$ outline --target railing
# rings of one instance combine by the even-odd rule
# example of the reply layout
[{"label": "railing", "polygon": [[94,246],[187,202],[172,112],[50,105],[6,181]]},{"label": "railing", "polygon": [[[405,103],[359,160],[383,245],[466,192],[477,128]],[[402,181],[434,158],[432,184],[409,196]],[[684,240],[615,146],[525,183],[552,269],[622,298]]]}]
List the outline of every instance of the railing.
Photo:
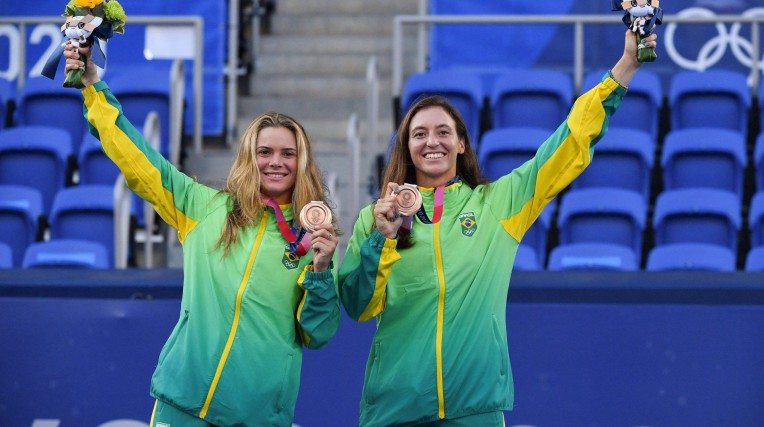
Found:
[{"label": "railing", "polygon": [[361,140],[359,132],[359,119],[357,113],[352,113],[349,118],[346,132],[348,148],[351,154],[352,162],[351,175],[349,179],[349,184],[351,191],[351,205],[348,212],[357,212],[360,208],[360,152]]},{"label": "railing", "polygon": [[[393,39],[393,70],[392,89],[394,98],[400,97],[402,89],[403,77],[403,26],[408,25],[435,24],[564,24],[574,25],[574,56],[573,73],[576,92],[580,90],[583,81],[584,65],[584,25],[620,24],[620,18],[613,15],[470,15],[399,15],[394,18]],[[712,17],[684,17],[676,15],[664,15],[663,24],[704,24],[737,23],[751,25],[751,57],[756,59],[751,62],[752,87],[755,94],[758,89],[760,78],[760,64],[758,60],[761,51],[760,40],[760,25],[764,23],[764,16],[717,15]],[[426,58],[426,47],[421,41],[421,28],[417,56],[417,68],[420,72],[425,70]]]},{"label": "railing", "polygon": [[378,145],[379,117],[380,113],[379,109],[380,89],[380,85],[378,71],[378,61],[376,56],[372,56],[367,63],[366,78],[367,91],[366,98],[366,117],[367,121],[366,128],[366,144],[364,154],[368,159],[377,152],[369,152],[369,150],[376,150]]},{"label": "railing", "polygon": [[[134,16],[130,15],[130,24],[152,25],[193,26],[195,52],[193,60],[194,65],[193,78],[194,106],[194,149],[196,153],[201,153],[202,148],[203,100],[203,89],[202,85],[204,50],[203,29],[203,21],[202,17],[186,16]],[[20,39],[18,43],[10,43],[11,54],[17,49],[16,55],[18,59],[19,69],[17,82],[19,89],[23,87],[27,75],[26,52],[27,26],[43,24],[52,24],[59,28],[63,21],[61,17],[39,16],[41,17],[0,17],[0,25],[15,25],[19,26]]]}]

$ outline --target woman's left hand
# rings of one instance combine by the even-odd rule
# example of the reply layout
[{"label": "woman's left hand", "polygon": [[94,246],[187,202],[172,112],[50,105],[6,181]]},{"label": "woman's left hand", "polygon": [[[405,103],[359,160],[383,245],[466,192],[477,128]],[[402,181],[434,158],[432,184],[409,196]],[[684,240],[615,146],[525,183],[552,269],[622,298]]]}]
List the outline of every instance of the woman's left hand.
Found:
[{"label": "woman's left hand", "polygon": [[321,224],[316,230],[311,233],[311,248],[313,252],[313,271],[318,272],[327,271],[338,242],[335,230],[331,224]]}]

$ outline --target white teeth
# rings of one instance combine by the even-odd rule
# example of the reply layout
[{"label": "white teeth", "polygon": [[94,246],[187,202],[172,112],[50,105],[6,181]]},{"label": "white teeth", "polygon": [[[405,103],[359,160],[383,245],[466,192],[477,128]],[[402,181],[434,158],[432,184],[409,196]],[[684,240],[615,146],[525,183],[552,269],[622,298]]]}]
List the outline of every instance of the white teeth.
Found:
[{"label": "white teeth", "polygon": [[427,159],[434,159],[441,158],[445,156],[443,153],[429,153],[425,155],[426,160]]}]

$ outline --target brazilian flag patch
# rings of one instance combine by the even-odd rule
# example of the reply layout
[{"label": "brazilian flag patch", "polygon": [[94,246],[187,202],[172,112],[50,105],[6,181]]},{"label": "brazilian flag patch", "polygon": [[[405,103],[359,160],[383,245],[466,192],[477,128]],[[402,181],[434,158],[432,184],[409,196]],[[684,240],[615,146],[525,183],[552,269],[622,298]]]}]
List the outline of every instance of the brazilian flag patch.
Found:
[{"label": "brazilian flag patch", "polygon": [[474,212],[466,212],[459,214],[458,218],[460,222],[463,235],[470,237],[476,232],[477,228],[477,224]]},{"label": "brazilian flag patch", "polygon": [[285,248],[284,253],[282,260],[282,264],[289,270],[297,268],[300,260],[300,256],[291,251],[288,243]]}]

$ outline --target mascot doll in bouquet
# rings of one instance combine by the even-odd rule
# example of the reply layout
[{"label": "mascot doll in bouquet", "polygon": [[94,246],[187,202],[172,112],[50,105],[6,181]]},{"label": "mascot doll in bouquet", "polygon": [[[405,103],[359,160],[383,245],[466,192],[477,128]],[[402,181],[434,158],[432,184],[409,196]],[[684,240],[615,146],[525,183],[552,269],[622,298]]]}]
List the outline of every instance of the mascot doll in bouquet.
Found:
[{"label": "mascot doll in bouquet", "polygon": [[[55,77],[57,67],[67,42],[73,44],[76,48],[92,46],[92,60],[99,68],[104,68],[106,60],[102,46],[114,33],[123,34],[126,16],[121,5],[115,0],[72,0],[66,5],[64,13],[66,20],[61,28],[67,40],[50,56],[43,69],[42,75],[52,79]],[[63,86],[68,87],[82,88],[81,79],[85,68],[68,71]]]},{"label": "mascot doll in bouquet", "polygon": [[658,58],[655,49],[644,45],[642,41],[654,31],[656,26],[662,24],[663,12],[659,5],[659,0],[629,0],[623,1],[617,0],[613,0],[613,11],[626,11],[623,17],[623,21],[638,37],[638,47],[637,58],[640,63],[645,62],[653,62]]}]

